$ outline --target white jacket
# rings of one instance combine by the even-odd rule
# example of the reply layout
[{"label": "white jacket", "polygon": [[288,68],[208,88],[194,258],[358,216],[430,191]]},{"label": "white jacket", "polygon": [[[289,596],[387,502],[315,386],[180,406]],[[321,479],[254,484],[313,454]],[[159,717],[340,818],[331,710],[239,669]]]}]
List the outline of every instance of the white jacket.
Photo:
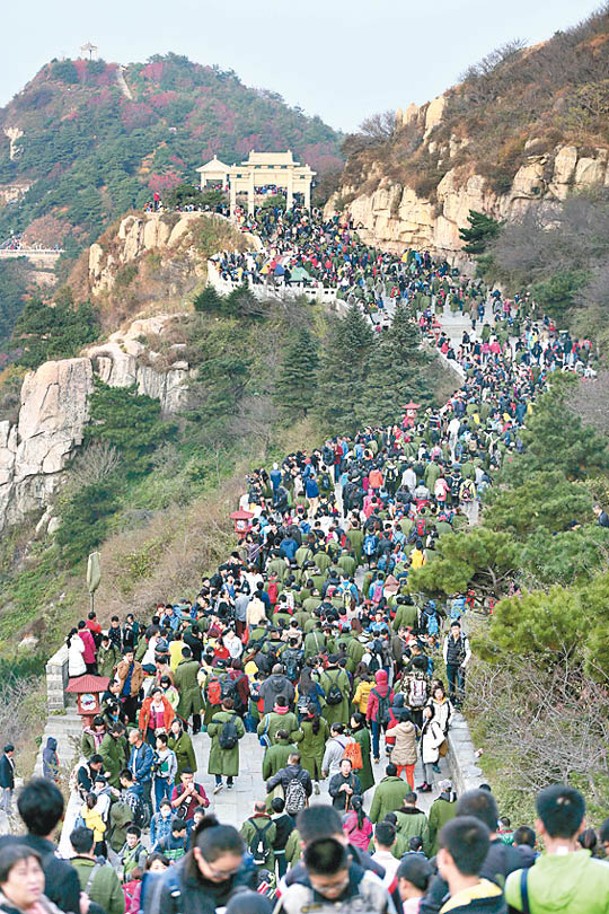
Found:
[{"label": "white jacket", "polygon": [[421,741],[422,755],[422,761],[426,764],[436,764],[439,758],[439,748],[445,737],[440,723],[433,717],[424,728]]}]

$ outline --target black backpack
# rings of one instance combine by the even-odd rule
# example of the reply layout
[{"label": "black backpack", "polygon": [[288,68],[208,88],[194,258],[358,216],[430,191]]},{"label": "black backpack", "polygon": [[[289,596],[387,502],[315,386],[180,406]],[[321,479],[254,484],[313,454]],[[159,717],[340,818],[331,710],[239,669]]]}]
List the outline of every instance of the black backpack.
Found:
[{"label": "black backpack", "polygon": [[389,711],[390,707],[390,694],[388,690],[386,697],[381,696],[376,689],[372,689],[372,693],[374,693],[378,700],[378,722],[383,725],[388,725],[390,717]]},{"label": "black backpack", "polygon": [[266,865],[270,854],[271,849],[266,835],[273,823],[269,820],[261,829],[256,825],[255,821],[251,820],[255,830],[255,834],[251,840],[248,849],[252,855],[254,864],[258,867],[262,867]]},{"label": "black backpack", "polygon": [[[231,719],[223,722],[218,738],[218,742],[220,749],[227,750],[232,750],[238,743],[238,732],[234,718],[232,716]],[[215,721],[216,723],[220,723],[220,721]]]},{"label": "black backpack", "polygon": [[341,704],[343,700],[343,694],[337,682],[337,679],[331,680],[329,671],[327,674],[330,679],[331,684],[326,697],[326,703],[331,706],[335,706]]}]

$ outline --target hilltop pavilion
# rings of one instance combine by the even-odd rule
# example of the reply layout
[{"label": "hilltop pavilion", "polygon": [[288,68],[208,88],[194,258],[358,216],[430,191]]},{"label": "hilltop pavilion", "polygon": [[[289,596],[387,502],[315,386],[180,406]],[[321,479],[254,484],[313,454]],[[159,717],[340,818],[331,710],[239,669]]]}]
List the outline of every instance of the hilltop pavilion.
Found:
[{"label": "hilltop pavilion", "polygon": [[310,209],[312,180],[316,173],[307,165],[302,165],[294,159],[291,150],[280,153],[259,153],[252,150],[247,160],[239,164],[229,166],[220,161],[216,156],[197,170],[201,177],[201,189],[204,190],[208,185],[220,183],[224,188],[228,184],[230,195],[230,211],[231,217],[235,214],[237,193],[246,193],[248,214],[253,216],[256,194],[262,188],[271,186],[286,192],[286,204],[288,209],[294,207],[294,194],[302,194],[305,208]]}]

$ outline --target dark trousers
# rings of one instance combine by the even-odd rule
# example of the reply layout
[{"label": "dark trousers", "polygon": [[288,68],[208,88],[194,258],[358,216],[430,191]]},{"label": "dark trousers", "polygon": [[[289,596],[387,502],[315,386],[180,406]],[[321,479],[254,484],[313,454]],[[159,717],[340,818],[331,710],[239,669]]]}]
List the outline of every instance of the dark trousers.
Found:
[{"label": "dark trousers", "polygon": [[447,664],[447,673],[449,696],[450,701],[458,707],[463,703],[465,691],[465,672],[459,664]]}]

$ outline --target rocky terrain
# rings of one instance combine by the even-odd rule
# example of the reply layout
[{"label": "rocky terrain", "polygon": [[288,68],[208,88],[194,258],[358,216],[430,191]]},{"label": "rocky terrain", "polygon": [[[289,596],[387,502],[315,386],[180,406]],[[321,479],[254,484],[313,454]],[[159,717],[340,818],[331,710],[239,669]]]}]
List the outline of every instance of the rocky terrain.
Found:
[{"label": "rocky terrain", "polygon": [[327,212],[339,210],[349,213],[364,237],[395,251],[405,247],[430,248],[454,259],[462,247],[458,229],[466,227],[471,209],[501,221],[517,219],[532,207],[550,217],[566,196],[594,187],[609,187],[609,137],[606,114],[609,109],[609,82],[606,78],[609,56],[609,13],[605,10],[582,24],[534,48],[522,48],[517,42],[497,50],[468,71],[461,83],[422,107],[414,105],[396,113],[390,134],[354,138],[338,192],[328,203]]}]

